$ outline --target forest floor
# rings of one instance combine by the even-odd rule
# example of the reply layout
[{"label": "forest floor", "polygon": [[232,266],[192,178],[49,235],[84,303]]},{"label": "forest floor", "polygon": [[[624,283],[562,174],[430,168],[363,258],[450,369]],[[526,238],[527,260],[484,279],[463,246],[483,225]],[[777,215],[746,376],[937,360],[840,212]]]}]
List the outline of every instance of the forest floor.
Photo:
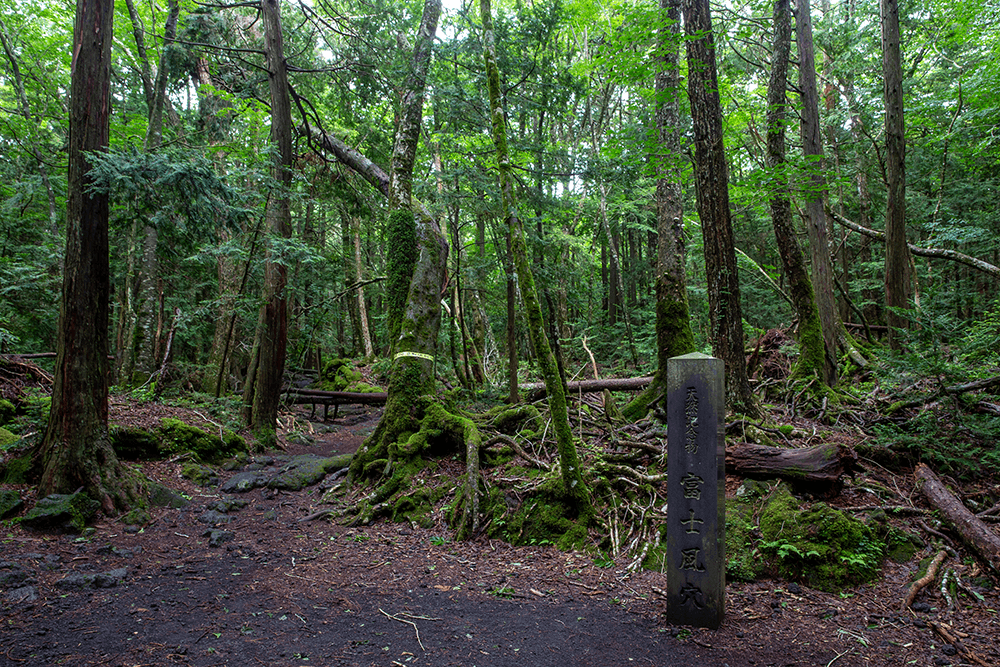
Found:
[{"label": "forest floor", "polygon": [[[779,580],[728,584],[725,622],[717,631],[670,625],[664,619],[665,575],[647,570],[629,573],[623,562],[597,561],[587,554],[534,546],[515,547],[492,539],[455,542],[443,521],[434,529],[384,522],[350,529],[325,520],[299,521],[317,510],[318,487],[291,492],[256,489],[240,496],[248,504],[229,509],[231,541],[211,547],[201,513],[222,497],[216,490],[196,486],[180,475],[181,462],[143,462],[143,472],[192,498],[189,508],[156,510],[141,529],[105,519],[86,537],[34,532],[6,521],[0,529],[0,666],[73,665],[216,665],[543,666],[582,665],[762,666],[1000,665],[1000,590],[981,590],[984,603],[963,596],[952,610],[936,590],[923,592],[912,609],[902,611],[902,601],[922,559],[934,554],[929,548],[902,565],[887,561],[881,580],[834,595]],[[315,441],[275,453],[329,455],[354,451],[377,424],[378,409],[348,408],[326,423],[314,417]],[[196,411],[115,399],[112,403],[112,422],[142,425],[170,415],[204,427],[206,418]],[[867,473],[919,506],[911,476],[866,463]],[[842,507],[873,502],[854,484],[829,502]],[[956,543],[961,559],[951,564],[967,582],[976,572],[976,562]],[[943,641],[935,626],[961,638],[962,648]],[[30,488],[18,488],[31,506]]]}]

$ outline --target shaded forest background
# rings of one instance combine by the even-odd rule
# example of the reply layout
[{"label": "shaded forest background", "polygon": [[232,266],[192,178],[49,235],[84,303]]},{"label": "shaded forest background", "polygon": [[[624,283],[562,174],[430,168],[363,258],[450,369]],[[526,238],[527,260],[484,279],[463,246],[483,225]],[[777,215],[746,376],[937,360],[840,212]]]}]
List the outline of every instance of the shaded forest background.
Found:
[{"label": "shaded forest background", "polygon": [[[109,151],[93,155],[92,190],[110,196],[112,384],[139,397],[193,390],[220,397],[244,388],[274,267],[288,274],[277,290],[287,299],[287,367],[321,370],[331,357],[365,358],[383,381],[391,366],[393,260],[408,248],[391,226],[393,203],[356,164],[391,165],[411,83],[417,28],[426,11],[419,2],[323,2],[281,6],[293,143],[289,162],[275,170],[273,90],[269,90],[265,23],[256,8],[169,2],[167,7],[128,0],[115,4]],[[938,386],[995,376],[1000,354],[998,143],[1000,73],[996,8],[987,3],[907,2],[899,7],[905,155],[905,230],[913,249],[906,263],[913,308],[886,308],[887,272],[883,242],[893,174],[884,89],[886,57],[877,4],[851,1],[810,6],[821,156],[805,151],[799,127],[809,116],[801,75],[801,7],[790,55],[786,162],[768,159],[768,83],[773,67],[774,5],[756,2],[712,7],[731,217],[745,337],[753,343],[770,329],[793,327],[799,318],[776,240],[768,203],[788,189],[794,234],[816,263],[808,209],[820,201],[832,271],[825,292],[853,341],[838,351],[834,381],[871,362],[882,380],[902,386],[930,377]],[[666,3],[534,2],[495,6],[496,50],[512,173],[548,336],[567,378],[591,375],[589,349],[604,375],[652,374],[657,362],[657,183],[664,144],[657,132],[656,107],[669,92],[655,84],[665,52],[680,45],[662,37],[671,24]],[[435,373],[451,385],[505,392],[508,377],[535,378],[534,357],[499,192],[478,5],[444,8],[436,34],[412,169],[412,196],[438,220],[449,246]],[[72,16],[64,5],[20,1],[4,12],[0,93],[0,353],[28,353],[55,350],[64,248]],[[694,178],[695,134],[688,97],[679,83],[679,151],[670,159],[683,202],[684,271],[694,349],[713,352],[709,283]],[[272,204],[287,201],[287,224],[274,224]],[[889,352],[889,324],[900,334]],[[681,57],[681,82],[690,75]]]}]

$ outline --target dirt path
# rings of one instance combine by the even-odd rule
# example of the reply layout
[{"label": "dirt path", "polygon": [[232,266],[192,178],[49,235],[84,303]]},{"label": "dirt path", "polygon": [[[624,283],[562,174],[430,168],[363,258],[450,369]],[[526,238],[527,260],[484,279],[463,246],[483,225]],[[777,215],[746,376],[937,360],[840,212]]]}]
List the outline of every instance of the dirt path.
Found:
[{"label": "dirt path", "polygon": [[[293,493],[257,489],[237,497],[248,502],[224,512],[229,522],[215,527],[231,536],[218,546],[210,546],[211,527],[204,522],[205,510],[221,500],[213,489],[201,489],[179,477],[179,464],[157,463],[146,470],[192,497],[192,506],[182,510],[160,510],[138,534],[108,521],[87,538],[32,533],[16,525],[0,531],[0,665],[240,665],[453,665],[470,666],[657,665],[722,667],[964,664],[934,634],[927,621],[942,621],[967,634],[964,642],[990,664],[998,664],[998,592],[989,590],[985,605],[964,604],[952,612],[928,603],[924,612],[899,613],[899,602],[918,564],[888,565],[883,581],[839,597],[778,581],[728,585],[726,622],[718,632],[669,626],[662,621],[664,577],[656,572],[627,573],[622,562],[600,567],[586,554],[561,552],[551,547],[514,547],[498,541],[453,542],[441,516],[435,529],[387,523],[348,529],[323,521],[298,521],[316,509],[317,487]],[[289,453],[334,454],[355,449],[378,421],[377,411],[344,410],[334,423],[313,423],[313,443],[289,445]]]}]

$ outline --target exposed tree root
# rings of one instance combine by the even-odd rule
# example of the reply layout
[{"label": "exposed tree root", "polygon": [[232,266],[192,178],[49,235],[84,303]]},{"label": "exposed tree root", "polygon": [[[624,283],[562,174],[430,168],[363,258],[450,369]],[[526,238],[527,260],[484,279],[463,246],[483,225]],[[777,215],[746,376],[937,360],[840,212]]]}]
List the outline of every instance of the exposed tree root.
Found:
[{"label": "exposed tree root", "polygon": [[920,591],[934,581],[941,566],[947,556],[947,552],[941,549],[931,562],[924,576],[919,579],[912,584],[904,600],[902,607],[904,611],[910,607]]}]

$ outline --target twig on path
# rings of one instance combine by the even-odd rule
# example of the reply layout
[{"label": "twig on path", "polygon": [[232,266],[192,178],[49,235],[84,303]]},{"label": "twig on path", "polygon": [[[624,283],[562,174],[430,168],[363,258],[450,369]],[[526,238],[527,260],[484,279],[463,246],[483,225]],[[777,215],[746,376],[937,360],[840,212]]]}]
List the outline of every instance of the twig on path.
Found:
[{"label": "twig on path", "polygon": [[838,654],[826,664],[826,667],[831,667],[831,665],[843,656],[850,652],[853,649],[848,649],[843,652]]},{"label": "twig on path", "polygon": [[420,639],[418,627],[414,622],[403,618],[399,618],[400,615],[423,620],[440,620],[442,619],[421,616],[417,616],[402,612],[396,615],[392,615],[379,608],[380,613],[393,620],[410,625],[414,628],[418,644],[424,652],[426,650]]}]

